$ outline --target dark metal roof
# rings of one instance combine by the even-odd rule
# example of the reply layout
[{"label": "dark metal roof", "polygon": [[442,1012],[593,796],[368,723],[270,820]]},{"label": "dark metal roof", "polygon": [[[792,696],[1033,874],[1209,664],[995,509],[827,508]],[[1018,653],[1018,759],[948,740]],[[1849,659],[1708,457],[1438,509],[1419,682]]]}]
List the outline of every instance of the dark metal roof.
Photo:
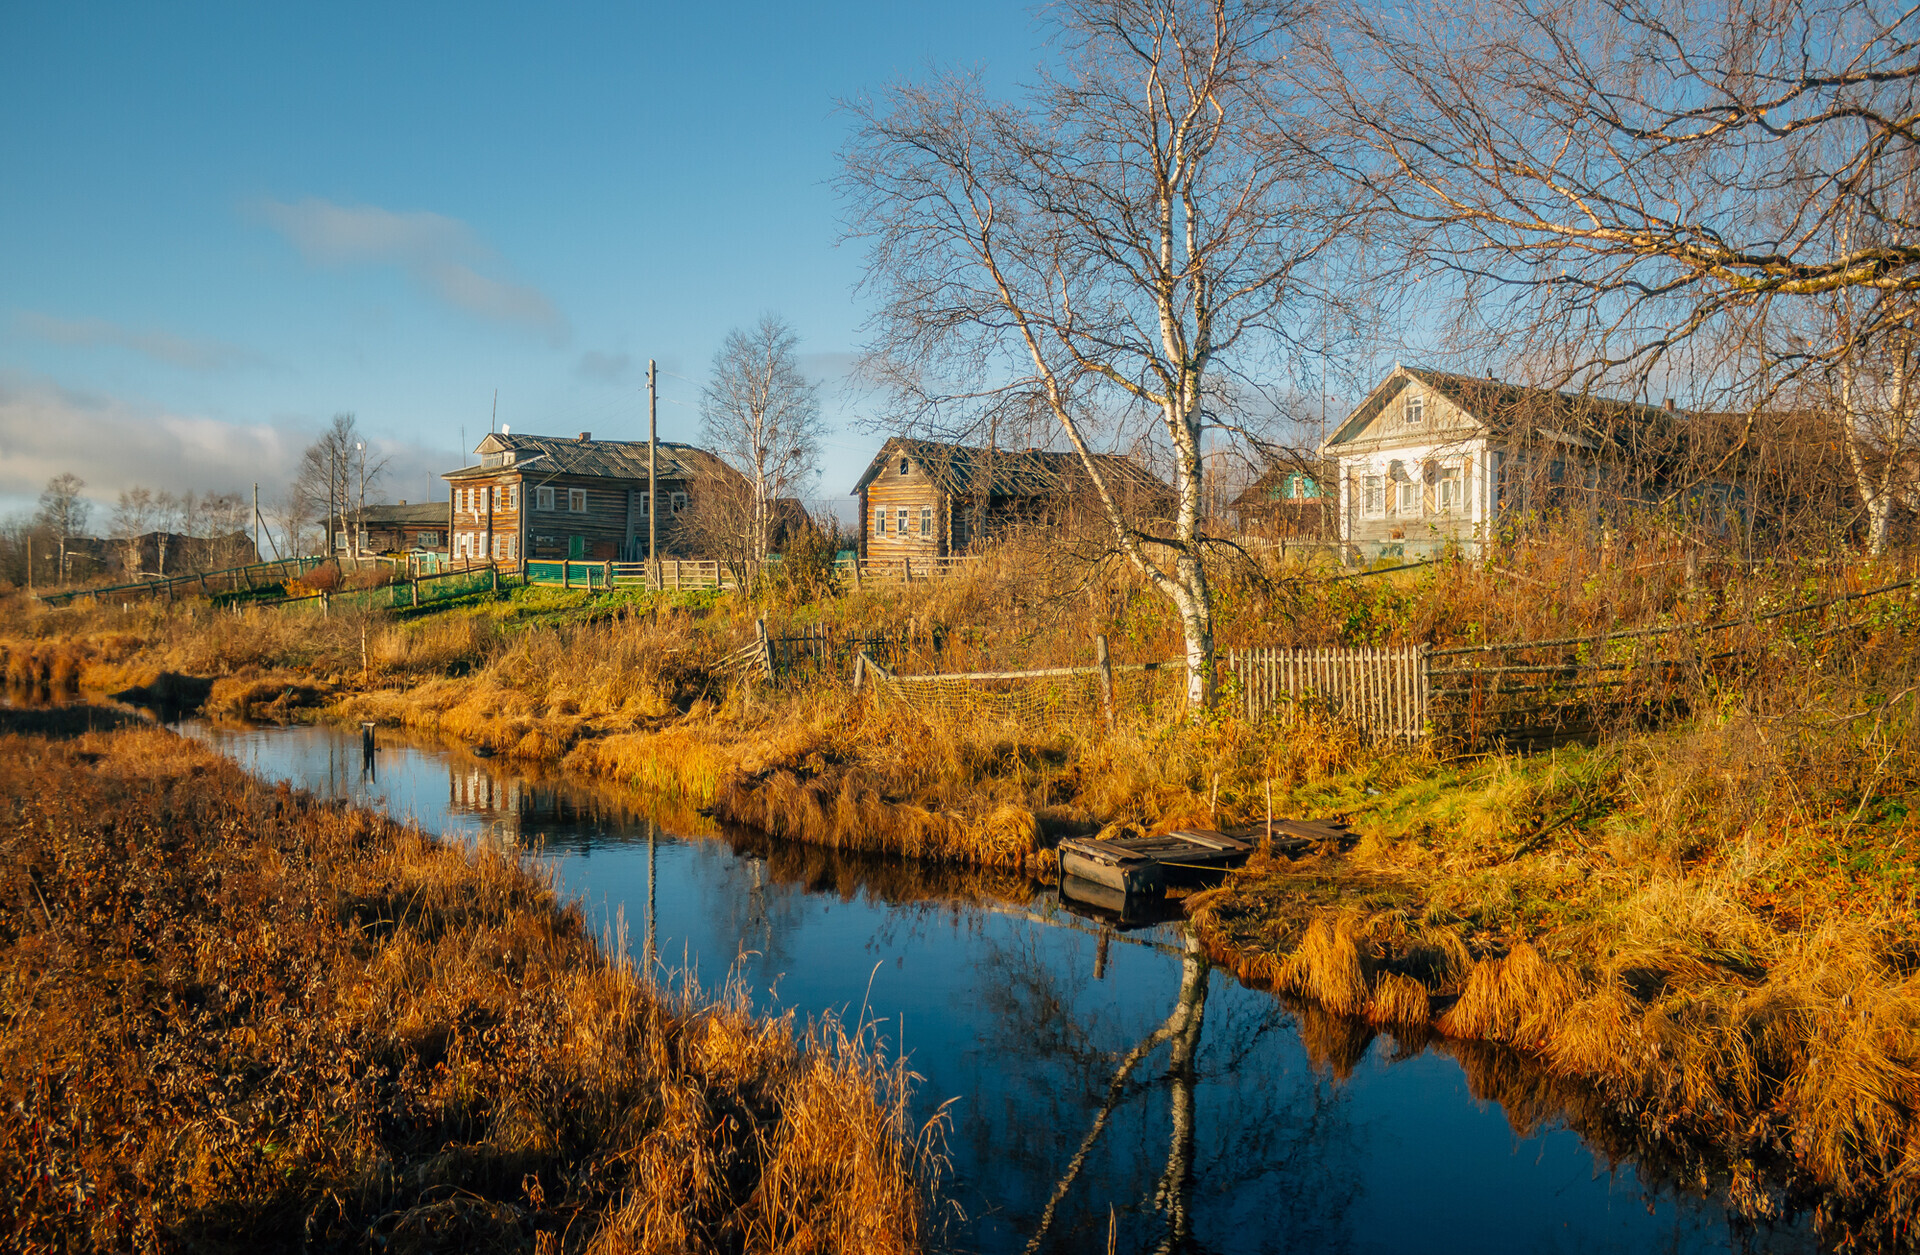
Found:
[{"label": "dark metal roof", "polygon": [[415,525],[427,526],[446,523],[449,516],[450,503],[437,502],[369,505],[363,510],[348,510],[344,516],[349,523],[374,526]]},{"label": "dark metal roof", "polygon": [[[990,496],[1017,497],[1055,496],[1076,491],[1085,483],[1086,472],[1076,452],[995,450],[899,437],[890,438],[851,491],[857,494],[889,467],[905,457],[915,464],[947,492],[960,497],[983,492]],[[1129,457],[1097,453],[1093,459],[1112,490],[1123,495],[1141,492],[1171,498],[1173,489]]]},{"label": "dark metal roof", "polygon": [[[648,446],[646,441],[581,440],[574,438],[498,433],[491,433],[474,450],[484,458],[493,454],[512,454],[511,464],[472,466],[443,474],[449,480],[492,476],[504,471],[518,472],[534,480],[543,475],[576,475],[644,481],[648,475]],[[658,477],[662,479],[681,480],[738,476],[736,472],[712,452],[683,443],[662,441],[657,443]]]}]

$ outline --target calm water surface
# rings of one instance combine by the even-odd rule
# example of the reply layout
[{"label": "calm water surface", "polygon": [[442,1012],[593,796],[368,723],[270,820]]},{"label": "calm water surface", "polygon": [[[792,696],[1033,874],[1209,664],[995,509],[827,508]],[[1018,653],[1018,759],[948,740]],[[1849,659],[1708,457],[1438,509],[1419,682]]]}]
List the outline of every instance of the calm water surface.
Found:
[{"label": "calm water surface", "polygon": [[1119,1252],[1166,1249],[1218,1252],[1793,1252],[1819,1249],[1804,1222],[1757,1230],[1733,1217],[1717,1199],[1667,1187],[1650,1167],[1611,1160],[1605,1130],[1571,1131],[1549,1084],[1507,1054],[1394,1040],[1310,1009],[1290,1008],[1187,955],[1174,925],[1122,933],[1071,913],[1022,881],[835,856],[743,836],[672,836],[614,789],[525,775],[511,765],[429,745],[383,745],[374,779],[363,776],[358,734],[323,728],[228,729],[188,726],[259,776],[378,806],[440,834],[530,845],[603,920],[624,914],[635,961],[642,961],[649,918],[659,958],[712,984],[735,974],[763,1008],[867,1017],[923,1078],[915,1099],[923,1115],[950,1101],[948,1243],[960,1251],[1022,1251],[1101,1108],[1118,1059],[1184,1009],[1183,1028],[1142,1063],[1055,1210],[1043,1251],[1105,1251],[1111,1223]]}]

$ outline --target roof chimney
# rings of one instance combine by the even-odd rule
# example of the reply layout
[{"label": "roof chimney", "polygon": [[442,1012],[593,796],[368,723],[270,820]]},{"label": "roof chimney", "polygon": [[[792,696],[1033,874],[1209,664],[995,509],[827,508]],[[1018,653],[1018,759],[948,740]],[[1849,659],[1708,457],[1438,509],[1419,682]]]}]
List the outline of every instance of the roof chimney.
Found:
[{"label": "roof chimney", "polygon": [[1668,413],[1676,413],[1676,406],[1673,398],[1669,397],[1663,401],[1664,408]]},{"label": "roof chimney", "polygon": [[591,438],[591,433],[583,431],[578,434],[578,441],[581,443],[589,442]]}]

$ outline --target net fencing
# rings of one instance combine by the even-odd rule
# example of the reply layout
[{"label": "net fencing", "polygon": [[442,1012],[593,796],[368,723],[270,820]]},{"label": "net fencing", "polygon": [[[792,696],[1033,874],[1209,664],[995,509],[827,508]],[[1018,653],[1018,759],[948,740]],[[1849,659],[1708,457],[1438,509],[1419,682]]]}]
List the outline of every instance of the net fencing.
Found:
[{"label": "net fencing", "polygon": [[[907,710],[926,721],[1015,729],[1029,736],[1044,736],[1067,730],[1105,727],[1108,706],[1100,668],[1064,668],[1020,672],[896,675],[867,659],[867,673],[881,702]],[[1181,718],[1185,708],[1184,668],[1178,663],[1116,665],[1112,670],[1112,704],[1115,723],[1165,722]]]}]

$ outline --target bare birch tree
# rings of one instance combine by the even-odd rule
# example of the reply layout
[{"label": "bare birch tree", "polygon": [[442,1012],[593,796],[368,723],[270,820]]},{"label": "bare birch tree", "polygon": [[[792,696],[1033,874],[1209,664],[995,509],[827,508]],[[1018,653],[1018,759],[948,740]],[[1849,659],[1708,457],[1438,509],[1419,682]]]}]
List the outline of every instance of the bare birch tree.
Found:
[{"label": "bare birch tree", "polygon": [[62,581],[68,579],[69,569],[68,540],[85,530],[90,512],[90,504],[81,494],[86,482],[70,472],[64,472],[49,479],[39,498],[36,521],[55,537],[58,545],[59,576]]},{"label": "bare birch tree", "polygon": [[[1213,612],[1203,521],[1202,429],[1222,422],[1216,382],[1276,365],[1306,323],[1319,326],[1315,282],[1349,225],[1304,119],[1280,117],[1274,91],[1306,8],[1286,0],[1078,0],[1048,10],[1058,25],[1060,69],[1009,101],[992,98],[978,78],[956,75],[904,86],[857,107],[857,130],[843,158],[851,234],[868,242],[867,285],[881,297],[868,368],[891,386],[908,420],[933,425],[961,412],[988,414],[1029,402],[1040,407],[1079,456],[1120,551],[1176,609],[1184,634],[1189,701],[1196,712],[1212,701]],[[1104,423],[1124,414],[1146,416],[1170,449],[1178,504],[1168,524],[1150,529],[1129,518],[1094,456]]]},{"label": "bare birch tree", "polygon": [[763,563],[769,551],[777,499],[796,495],[818,472],[820,423],[819,387],[802,372],[796,356],[797,335],[783,320],[767,313],[754,326],[730,331],[714,359],[701,404],[705,439],[711,449],[744,475],[751,491],[746,520],[748,552],[753,563]]},{"label": "bare birch tree", "polygon": [[139,578],[143,564],[143,537],[154,528],[155,504],[152,491],[143,487],[135,487],[119,493],[112,520],[113,535],[122,545],[124,573],[130,579]]},{"label": "bare birch tree", "polygon": [[1920,318],[1920,26],[1903,0],[1737,0],[1713,7],[1674,0],[1448,0],[1388,9],[1351,0],[1302,76],[1371,156],[1347,168],[1395,222],[1411,269],[1447,277],[1455,331],[1547,384],[1664,386],[1749,412],[1739,443],[1753,442],[1759,410],[1811,381],[1828,383],[1876,547],[1890,499],[1879,477],[1888,467],[1884,395],[1855,412],[1863,369],[1900,357]]},{"label": "bare birch tree", "polygon": [[336,556],[336,533],[356,499],[355,482],[359,483],[358,499],[363,510],[367,486],[375,484],[387,465],[385,458],[369,457],[365,439],[352,413],[337,413],[322,434],[304,451],[294,486],[294,494],[324,522],[328,556]]}]

